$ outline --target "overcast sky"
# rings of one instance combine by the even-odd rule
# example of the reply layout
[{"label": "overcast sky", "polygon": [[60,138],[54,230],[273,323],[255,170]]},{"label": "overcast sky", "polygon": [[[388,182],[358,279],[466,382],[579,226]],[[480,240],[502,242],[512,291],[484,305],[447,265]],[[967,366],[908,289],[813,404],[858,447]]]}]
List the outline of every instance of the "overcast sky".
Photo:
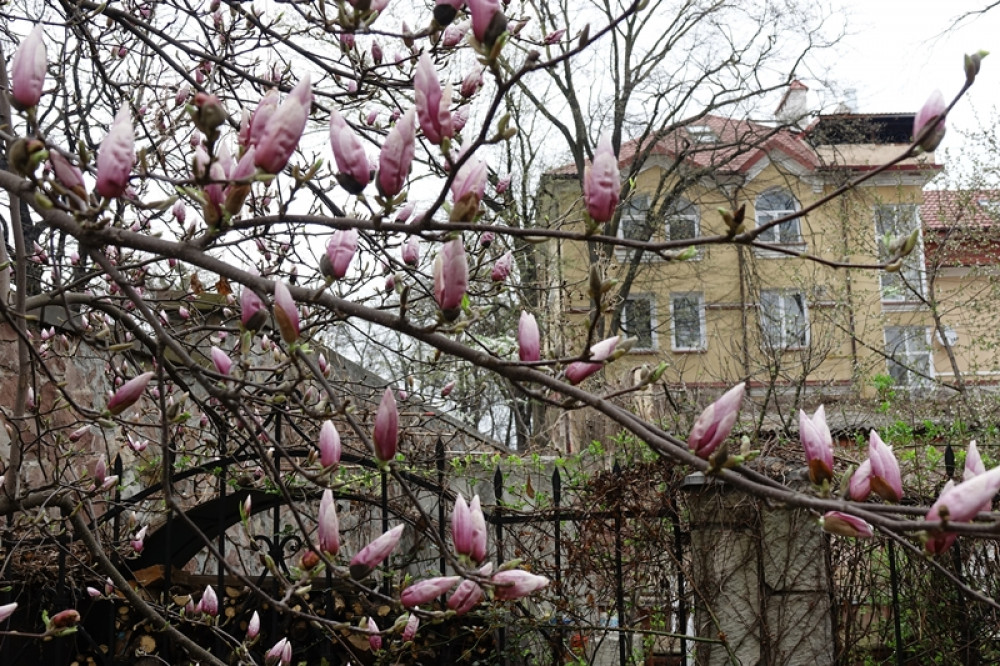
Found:
[{"label": "overcast sky", "polygon": [[[916,111],[934,89],[941,89],[948,100],[957,93],[964,81],[962,67],[963,55],[982,48],[993,53],[984,60],[981,73],[972,89],[949,116],[949,127],[974,130],[983,123],[1000,121],[1000,11],[999,7],[984,15],[967,19],[952,27],[959,15],[989,5],[993,0],[950,0],[946,2],[925,0],[833,0],[835,6],[840,4],[848,15],[849,34],[838,48],[839,56],[834,75],[842,87],[856,89],[859,112],[898,111]],[[959,131],[949,131],[942,146],[952,152],[963,147]]]}]

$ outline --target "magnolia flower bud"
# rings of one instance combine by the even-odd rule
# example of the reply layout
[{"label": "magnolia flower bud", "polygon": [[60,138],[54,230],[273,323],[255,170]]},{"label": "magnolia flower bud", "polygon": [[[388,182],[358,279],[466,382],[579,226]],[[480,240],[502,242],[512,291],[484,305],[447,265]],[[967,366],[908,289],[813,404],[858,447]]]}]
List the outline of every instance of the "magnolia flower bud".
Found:
[{"label": "magnolia flower bud", "polygon": [[414,133],[415,109],[411,108],[399,119],[386,138],[379,156],[379,170],[377,184],[379,191],[383,197],[390,198],[399,194],[402,190],[409,172],[415,152],[415,137]]},{"label": "magnolia flower bud", "polygon": [[254,331],[259,330],[267,320],[267,312],[261,298],[250,287],[244,287],[241,292],[240,300],[241,310],[241,323],[247,330]]},{"label": "magnolia flower bud", "polygon": [[321,464],[324,468],[337,466],[340,462],[342,451],[341,442],[338,431],[332,421],[327,420],[323,424],[320,431],[319,440],[320,460]]},{"label": "magnolia flower bud", "polygon": [[389,556],[398,544],[405,527],[404,525],[400,525],[386,532],[370,543],[355,555],[350,562],[350,574],[356,580],[361,580],[365,578]]},{"label": "magnolia flower bud", "polygon": [[494,265],[491,272],[491,278],[493,282],[502,282],[506,280],[512,270],[513,258],[512,253],[508,250]]},{"label": "magnolia flower bud", "polygon": [[16,610],[19,605],[15,602],[0,606],[0,622],[1,622],[9,618]]},{"label": "magnolia flower bud", "polygon": [[336,231],[327,243],[325,254],[321,257],[320,264],[321,272],[326,276],[333,279],[340,279],[344,277],[357,250],[358,242],[358,229],[351,228],[349,229]]},{"label": "magnolia flower bud", "polygon": [[[450,49],[459,46],[462,42],[471,26],[471,21],[466,20],[460,23],[450,25],[445,29],[441,39],[441,44],[442,48]],[[435,11],[442,5],[440,3],[436,6]],[[459,4],[465,4],[460,1]]]},{"label": "magnolia flower bud", "polygon": [[[936,149],[944,137],[946,130],[945,115],[947,106],[940,90],[935,90],[916,115],[914,119],[913,134],[914,140],[920,140],[919,146],[925,151],[930,152]],[[933,122],[934,126],[922,139],[920,135]]]},{"label": "magnolia flower bud", "polygon": [[616,336],[597,343],[590,348],[590,361],[579,361],[571,363],[566,369],[565,373],[568,381],[573,384],[579,383],[602,368],[603,362],[613,354],[620,341],[620,336]]},{"label": "magnolia flower bud", "polygon": [[406,588],[400,596],[400,603],[407,608],[412,608],[429,603],[438,597],[448,592],[461,578],[457,576],[449,576],[447,577],[438,577],[422,580]]},{"label": "magnolia flower bud", "polygon": [[804,411],[800,410],[800,440],[804,448],[809,469],[809,476],[811,481],[819,486],[824,480],[833,480],[833,445],[832,436],[826,421],[824,408],[821,404],[811,419]]},{"label": "magnolia flower bud", "polygon": [[248,623],[246,637],[248,641],[254,641],[260,633],[260,619],[257,611],[254,611]]},{"label": "magnolia flower bud", "polygon": [[218,615],[219,607],[219,602],[216,593],[211,585],[207,585],[204,591],[199,605],[202,612],[210,616],[214,617]]},{"label": "magnolia flower bud", "polygon": [[886,445],[873,429],[870,434],[869,458],[871,462],[871,476],[870,480],[871,490],[887,501],[897,502],[902,498],[903,494],[899,464],[890,446]]},{"label": "magnolia flower bud", "polygon": [[611,220],[618,203],[621,185],[617,158],[614,153],[609,135],[605,133],[600,140],[594,155],[592,164],[585,168],[583,189],[584,193],[584,200],[590,217],[596,222],[603,223]]},{"label": "magnolia flower bud", "polygon": [[451,189],[453,205],[449,220],[454,222],[473,221],[479,212],[480,203],[484,195],[487,178],[487,165],[479,159],[471,158],[459,170],[451,184]]},{"label": "magnolia flower bud", "polygon": [[300,327],[299,314],[295,302],[290,293],[287,286],[281,281],[275,281],[274,310],[275,319],[284,341],[289,344],[296,342],[300,334]]},{"label": "magnolia flower bud", "polygon": [[359,194],[371,180],[370,164],[366,153],[358,136],[339,113],[336,109],[331,109],[329,133],[331,145],[338,170],[337,179],[341,186],[351,194]]},{"label": "magnolia flower bud", "polygon": [[292,657],[292,648],[291,644],[287,638],[281,638],[265,655],[265,666],[290,666]]},{"label": "magnolia flower bud", "polygon": [[135,160],[134,147],[134,134],[129,112],[127,106],[122,106],[116,116],[98,151],[96,192],[103,197],[114,198],[121,196],[128,186],[129,177]]},{"label": "magnolia flower bud", "polygon": [[211,358],[217,372],[223,375],[229,375],[233,364],[232,360],[223,350],[216,346],[211,347]]},{"label": "magnolia flower bud", "polygon": [[256,143],[255,164],[268,173],[276,174],[283,170],[297,146],[306,124],[312,101],[310,78],[308,72],[300,81],[281,105],[269,117]]},{"label": "magnolia flower bud", "polygon": [[964,473],[963,480],[967,481],[974,477],[986,472],[985,467],[978,449],[976,440],[971,440],[967,450],[964,467]]},{"label": "magnolia flower bud", "polygon": [[323,492],[318,515],[318,534],[319,548],[324,552],[330,555],[336,555],[340,548],[339,531],[339,524],[332,492],[329,488]]},{"label": "magnolia flower bud", "polygon": [[414,613],[410,613],[403,631],[401,637],[404,642],[411,641],[413,640],[419,627],[420,621],[418,616]]},{"label": "magnolia flower bud", "polygon": [[435,261],[433,269],[434,283],[434,295],[440,309],[447,320],[453,320],[458,317],[462,303],[468,287],[468,268],[465,250],[461,237],[447,242],[442,247]]},{"label": "magnolia flower bud", "polygon": [[112,415],[118,415],[126,409],[137,402],[142,395],[154,374],[153,372],[146,372],[134,378],[123,385],[117,390],[109,401],[106,408]]},{"label": "magnolia flower bud", "polygon": [[448,84],[443,91],[434,66],[426,52],[420,55],[414,76],[414,91],[417,117],[421,128],[428,141],[439,145],[444,139],[454,137],[454,132],[450,110],[451,98],[451,88]]},{"label": "magnolia flower bud", "polygon": [[508,600],[518,599],[533,593],[547,586],[550,581],[546,577],[537,575],[517,569],[498,572],[491,578],[495,586],[494,594],[497,599]]},{"label": "magnolia flower bud", "polygon": [[836,511],[832,511],[825,514],[820,520],[820,524],[825,531],[838,535],[853,538],[868,538],[873,536],[873,531],[870,525],[862,519],[848,514]]},{"label": "magnolia flower bud", "polygon": [[411,266],[416,266],[419,262],[419,242],[415,236],[409,236],[401,248],[401,258],[404,264]]},{"label": "magnolia flower bud", "polygon": [[[960,523],[971,522],[981,511],[988,511],[992,505],[992,499],[1000,489],[1000,465],[959,484],[949,481],[928,513],[925,520],[930,521],[946,520],[950,522]],[[954,533],[935,530],[925,544],[925,548],[932,553],[941,553],[949,549],[958,536]]]},{"label": "magnolia flower bud", "polygon": [[379,628],[373,618],[369,616],[367,619],[367,623],[369,634],[369,643],[372,651],[379,651],[382,647],[382,638],[379,634]]},{"label": "magnolia flower bud", "polygon": [[144,538],[148,530],[148,526],[143,526],[136,534],[134,538],[129,543],[136,554],[141,554],[144,548]]},{"label": "magnolia flower bud", "polygon": [[540,336],[538,327],[534,316],[526,311],[522,311],[519,321],[517,334],[519,350],[519,357],[522,362],[534,362],[540,360]]},{"label": "magnolia flower bud", "polygon": [[703,459],[708,459],[728,436],[735,424],[745,391],[745,383],[741,383],[728,391],[720,398],[708,406],[700,415],[696,421],[689,435],[688,444],[693,453]]},{"label": "magnolia flower bud", "polygon": [[11,101],[14,107],[22,111],[35,106],[39,103],[44,84],[47,64],[44,34],[40,22],[22,42],[13,56],[10,80],[11,92]]},{"label": "magnolia flower bud", "polygon": [[391,461],[395,458],[398,444],[398,422],[399,418],[397,405],[391,389],[386,388],[376,414],[373,437],[376,459],[381,463],[386,463]]},{"label": "magnolia flower bud", "polygon": [[478,41],[488,48],[492,48],[496,41],[506,30],[507,20],[500,8],[498,0],[468,0],[467,4],[471,17],[473,33]]}]

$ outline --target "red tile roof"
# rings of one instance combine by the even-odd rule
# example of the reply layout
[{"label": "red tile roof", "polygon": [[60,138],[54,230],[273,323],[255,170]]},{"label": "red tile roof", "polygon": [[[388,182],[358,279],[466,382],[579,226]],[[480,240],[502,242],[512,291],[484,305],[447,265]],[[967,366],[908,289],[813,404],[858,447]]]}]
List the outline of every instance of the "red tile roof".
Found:
[{"label": "red tile roof", "polygon": [[924,201],[920,210],[922,223],[928,228],[945,229],[959,226],[972,227],[976,226],[981,227],[991,226],[1000,222],[1000,190],[990,189],[980,190],[924,190]]}]

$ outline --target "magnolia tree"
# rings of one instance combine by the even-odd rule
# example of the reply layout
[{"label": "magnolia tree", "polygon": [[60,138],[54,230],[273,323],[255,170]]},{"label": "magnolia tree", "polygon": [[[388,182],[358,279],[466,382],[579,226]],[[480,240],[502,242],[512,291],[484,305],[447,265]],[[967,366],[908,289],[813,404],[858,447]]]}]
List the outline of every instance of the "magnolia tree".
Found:
[{"label": "magnolia tree", "polygon": [[[510,91],[549,69],[564,68],[645,9],[638,3],[591,25],[567,25],[541,36],[494,0],[442,1],[431,8],[359,2],[277,5],[266,10],[245,3],[24,6],[7,21],[8,43],[18,45],[6,69],[0,118],[7,162],[0,184],[9,201],[8,243],[0,247],[0,306],[16,348],[16,389],[3,407],[10,441],[0,506],[24,530],[69,531],[86,547],[89,572],[108,581],[90,594],[122,598],[195,661],[290,663],[296,647],[288,635],[254,653],[261,626],[256,612],[242,634],[218,619],[221,591],[210,585],[186,607],[134,591],[125,567],[93,526],[112,494],[155,487],[160,506],[179,521],[201,492],[173,478],[191,458],[210,461],[228,446],[251,452],[246,482],[281,496],[304,545],[293,573],[265,554],[261,559],[279,589],[260,587],[202,535],[208,558],[248,585],[261,603],[308,620],[334,642],[360,636],[375,653],[415,639],[419,625],[541,594],[549,583],[526,563],[493,561],[480,499],[453,495],[449,539],[412,489],[411,421],[402,407],[409,383],[389,362],[374,400],[335,373],[324,347],[342,335],[400,342],[398,367],[414,368],[408,348],[433,351],[419,357],[430,367],[475,367],[500,377],[527,398],[558,408],[593,408],[645,442],[663,458],[716,476],[750,494],[821,513],[826,530],[859,538],[880,530],[910,549],[947,550],[958,534],[992,534],[992,526],[972,523],[1000,487],[1000,470],[984,471],[970,449],[966,482],[946,488],[933,508],[900,507],[904,484],[891,448],[872,433],[870,459],[850,476],[835,467],[824,411],[802,418],[802,438],[814,491],[793,490],[755,471],[727,445],[745,390],[740,384],[704,411],[686,440],[639,418],[587,382],[630,348],[619,336],[587,343],[568,357],[554,357],[529,311],[502,337],[490,326],[498,306],[511,307],[504,287],[515,275],[509,247],[556,237],[594,244],[642,246],[604,231],[619,205],[622,180],[613,140],[602,138],[581,178],[586,222],[576,232],[505,223],[484,201],[488,191],[502,195],[511,184],[488,167],[492,146],[513,140],[518,130],[501,111]],[[413,519],[348,547],[335,498],[357,480],[343,463],[347,452],[369,464],[397,496],[410,501]],[[319,572],[400,612],[397,621],[337,622],[297,602]],[[372,584],[410,529],[445,560],[449,575],[381,576],[395,585]],[[914,145],[899,160],[937,145],[949,106],[934,95],[917,117]],[[701,242],[751,244],[785,217],[748,232],[737,210],[724,214],[731,232]],[[126,561],[142,551],[164,512],[149,511],[120,546]],[[312,452],[303,458],[266,418],[272,412],[296,425]],[[80,618],[75,609],[51,608],[42,637],[71,631]],[[210,650],[187,635],[192,626],[214,632],[222,648]],[[595,272],[590,293],[595,314],[604,310],[607,287]],[[110,474],[110,459],[121,452],[136,464],[122,480]],[[982,55],[967,57],[965,89],[974,82]],[[566,46],[548,58],[535,47],[547,42]],[[644,375],[636,390],[660,380],[662,368]],[[240,513],[249,532],[254,506],[247,500]],[[5,621],[21,612],[16,602],[0,607]],[[897,256],[913,248],[909,239],[899,239]],[[837,197],[874,171],[815,204]]]}]

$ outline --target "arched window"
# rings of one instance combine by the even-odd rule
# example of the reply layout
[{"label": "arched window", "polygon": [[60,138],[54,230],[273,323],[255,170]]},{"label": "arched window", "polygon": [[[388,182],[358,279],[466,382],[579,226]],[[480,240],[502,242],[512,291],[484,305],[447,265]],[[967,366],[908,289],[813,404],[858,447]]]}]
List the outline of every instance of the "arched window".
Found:
[{"label": "arched window", "polygon": [[[771,189],[758,197],[755,204],[756,224],[758,228],[774,220],[791,214],[799,210],[799,205],[796,199],[787,189]],[[763,242],[779,244],[794,244],[802,242],[799,220],[797,218],[769,228],[757,238]]]},{"label": "arched window", "polygon": [[683,198],[677,198],[668,208],[666,212],[666,235],[668,240],[686,240],[696,238],[699,234],[700,214],[697,206]]}]

